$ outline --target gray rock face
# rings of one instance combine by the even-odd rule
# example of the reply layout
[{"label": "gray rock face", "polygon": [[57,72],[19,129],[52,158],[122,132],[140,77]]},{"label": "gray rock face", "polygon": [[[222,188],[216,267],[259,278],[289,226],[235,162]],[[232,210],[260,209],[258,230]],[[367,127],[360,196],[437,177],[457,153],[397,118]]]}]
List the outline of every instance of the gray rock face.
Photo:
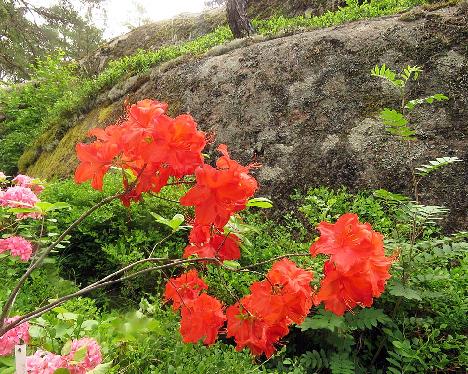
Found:
[{"label": "gray rock face", "polygon": [[[411,165],[416,166],[440,156],[457,156],[467,161],[468,95],[468,22],[466,10],[451,8],[423,14],[416,20],[408,22],[395,17],[353,23],[333,29],[325,29],[282,38],[235,50],[223,55],[181,65],[161,75],[157,74],[134,94],[133,98],[153,97],[176,105],[176,111],[191,111],[203,129],[216,133],[216,142],[212,147],[221,142],[228,144],[234,156],[245,162],[259,161],[264,165],[257,173],[264,194],[269,194],[281,204],[293,190],[320,185],[338,186],[345,185],[354,190],[384,188],[397,192],[411,193]],[[410,117],[419,135],[409,150],[406,144],[386,134],[378,118],[378,111],[385,106],[398,108],[398,94],[381,80],[369,76],[373,65],[384,63],[396,69],[409,65],[420,65],[424,70],[423,77],[410,87],[409,98],[424,97],[440,91],[450,97],[450,101],[417,109]],[[467,192],[467,162],[454,165],[421,183],[421,201],[449,206],[453,211],[447,224],[466,228]]]},{"label": "gray rock face", "polygon": [[[385,188],[394,192],[411,193],[410,165],[417,166],[440,156],[457,156],[466,161],[449,167],[420,184],[422,203],[446,205],[453,210],[446,223],[449,228],[466,229],[467,190],[468,58],[468,24],[467,7],[462,5],[438,10],[414,12],[411,17],[397,16],[356,22],[334,28],[323,29],[284,37],[232,50],[222,55],[207,57],[182,63],[163,72],[156,68],[147,82],[128,93],[131,101],[148,97],[169,102],[174,113],[191,112],[202,129],[216,134],[216,142],[211,145],[212,152],[219,143],[227,143],[233,156],[245,163],[260,162],[264,166],[255,172],[262,187],[260,194],[270,196],[283,208],[289,194],[298,189],[321,185],[346,186],[353,190]],[[422,77],[409,87],[408,98],[424,97],[439,92],[451,97],[449,101],[415,109],[410,120],[419,134],[409,149],[406,144],[386,134],[377,116],[382,107],[398,108],[399,103],[397,92],[380,80],[370,76],[371,67],[383,63],[398,69],[408,65],[420,65],[424,70]]]}]

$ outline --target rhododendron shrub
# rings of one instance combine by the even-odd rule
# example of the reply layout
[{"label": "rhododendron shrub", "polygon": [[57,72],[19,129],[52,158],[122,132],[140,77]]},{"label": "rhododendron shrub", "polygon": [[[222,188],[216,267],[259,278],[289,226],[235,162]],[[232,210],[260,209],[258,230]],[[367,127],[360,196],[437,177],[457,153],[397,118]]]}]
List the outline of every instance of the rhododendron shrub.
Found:
[{"label": "rhododendron shrub", "polygon": [[[242,234],[235,229],[236,215],[246,208],[259,186],[251,171],[257,164],[243,165],[231,158],[226,145],[222,144],[216,148],[220,155],[212,165],[207,163],[202,152],[207,143],[207,138],[190,115],[181,115],[174,118],[167,114],[167,104],[147,99],[130,106],[124,119],[104,129],[90,130],[89,136],[94,137],[93,141],[76,145],[79,162],[74,179],[78,184],[89,180],[93,189],[102,190],[106,173],[117,170],[122,179],[122,192],[106,198],[85,213],[54,242],[41,250],[25,274],[30,274],[71,230],[96,209],[118,198],[126,206],[142,200],[146,194],[156,194],[169,184],[187,184],[190,188],[180,199],[180,205],[193,208],[195,215],[187,220],[192,223],[187,244],[183,250],[182,259],[149,257],[138,261],[85,288],[86,292],[151,271],[159,270],[165,275],[164,270],[170,267],[185,265],[185,272],[168,279],[163,297],[181,317],[180,330],[183,342],[213,344],[221,333],[235,342],[237,351],[248,348],[253,355],[271,356],[292,325],[301,325],[314,306],[324,302],[325,308],[338,315],[357,306],[368,307],[381,295],[390,276],[389,269],[395,258],[385,256],[382,234],[374,231],[370,225],[360,223],[356,214],[345,214],[335,223],[322,222],[318,227],[321,237],[310,247],[310,253],[296,253],[292,255],[314,257],[319,254],[328,256],[318,288],[310,286],[315,274],[301,268],[286,255],[267,262],[272,262],[271,268],[262,278],[251,285],[249,294],[239,297],[233,305],[227,305],[210,294],[209,286],[191,265],[197,263],[202,268],[217,266],[226,271],[251,271],[252,265],[243,267],[233,260],[242,260],[241,245]],[[29,372],[52,372],[61,366],[73,373],[80,374],[98,365],[103,360],[99,347],[92,339],[85,338],[72,342],[70,353],[64,357],[38,350],[27,362]],[[21,175],[13,179],[12,186],[0,190],[0,205],[11,207],[34,206],[39,200],[37,195],[41,190],[34,179]],[[11,236],[0,241],[0,252],[8,251],[25,262],[32,255],[32,246],[21,237]],[[19,290],[27,277],[22,277],[17,288],[9,297],[0,317],[0,332],[7,331],[0,339],[7,339],[18,327],[1,322],[9,313]],[[37,315],[52,309],[70,298],[62,297],[41,308]],[[83,347],[87,347],[85,359],[77,363],[72,356]],[[133,271],[133,266],[145,264],[162,264]],[[31,319],[34,313],[18,322]]]}]

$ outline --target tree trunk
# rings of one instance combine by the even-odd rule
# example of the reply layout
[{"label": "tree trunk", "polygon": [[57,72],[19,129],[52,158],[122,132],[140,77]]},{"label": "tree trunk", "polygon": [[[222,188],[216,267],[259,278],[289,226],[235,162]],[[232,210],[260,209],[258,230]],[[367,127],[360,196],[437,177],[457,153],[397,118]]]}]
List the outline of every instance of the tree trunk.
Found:
[{"label": "tree trunk", "polygon": [[247,15],[247,0],[227,0],[226,6],[228,23],[231,30],[235,38],[241,38],[250,35],[254,33],[254,29]]}]

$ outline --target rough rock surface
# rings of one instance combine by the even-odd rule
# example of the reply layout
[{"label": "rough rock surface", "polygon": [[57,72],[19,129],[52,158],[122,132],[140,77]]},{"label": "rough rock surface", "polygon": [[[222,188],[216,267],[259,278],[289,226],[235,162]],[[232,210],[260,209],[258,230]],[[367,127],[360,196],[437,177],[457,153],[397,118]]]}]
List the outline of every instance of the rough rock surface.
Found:
[{"label": "rough rock surface", "polygon": [[[221,7],[206,11],[199,14],[182,14],[170,20],[156,22],[141,26],[127,33],[113,39],[101,47],[90,57],[82,61],[81,65],[89,75],[94,75],[100,72],[107,66],[109,62],[136,53],[139,49],[156,50],[166,45],[181,43],[204,35],[214,30],[219,26],[227,24],[225,9]],[[248,11],[249,17],[262,19],[277,15],[291,16],[304,15],[320,15],[329,10],[336,10],[339,5],[345,5],[345,0],[248,0]]]},{"label": "rough rock surface", "polygon": [[[234,157],[246,163],[254,161],[264,164],[256,173],[262,187],[260,194],[272,196],[280,206],[293,190],[320,185],[339,186],[344,185],[353,190],[384,188],[396,192],[409,193],[411,184],[409,164],[418,165],[440,156],[455,156],[467,160],[468,88],[468,15],[466,4],[432,11],[417,10],[405,15],[356,22],[337,27],[296,34],[232,50],[222,55],[190,60],[166,69],[154,68],[147,80],[130,86],[126,95],[111,100],[104,94],[99,101],[104,114],[96,112],[97,108],[88,117],[78,123],[82,136],[91,123],[103,126],[120,115],[124,98],[133,101],[149,97],[169,102],[174,113],[191,112],[203,130],[216,133],[216,143],[211,146],[211,151],[221,142],[228,144]],[[407,145],[387,135],[377,117],[381,107],[398,107],[397,93],[378,79],[370,76],[370,70],[374,65],[383,63],[396,68],[408,65],[420,65],[424,70],[422,77],[409,88],[409,98],[423,97],[440,91],[450,97],[450,101],[416,109],[411,117],[418,134],[409,151]],[[450,167],[420,184],[422,202],[448,205],[453,211],[446,223],[449,227],[467,228],[467,165],[466,161]],[[76,164],[71,143],[61,140],[54,151],[42,154],[38,161],[28,171],[33,175],[50,177],[68,174]],[[49,172],[42,175],[46,165]]]}]

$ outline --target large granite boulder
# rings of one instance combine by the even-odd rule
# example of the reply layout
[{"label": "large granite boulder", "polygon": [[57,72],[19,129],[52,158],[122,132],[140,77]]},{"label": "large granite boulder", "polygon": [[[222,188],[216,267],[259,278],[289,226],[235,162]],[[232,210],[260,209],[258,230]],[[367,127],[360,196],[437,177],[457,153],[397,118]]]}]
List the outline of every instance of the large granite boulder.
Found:
[{"label": "large granite boulder", "polygon": [[[216,134],[216,142],[210,146],[212,151],[220,142],[228,144],[234,157],[246,163],[254,161],[264,164],[256,173],[262,187],[261,194],[271,196],[282,206],[292,191],[318,185],[347,186],[353,190],[385,188],[397,192],[410,193],[412,186],[410,168],[440,156],[456,156],[467,161],[468,97],[468,26],[467,7],[465,3],[458,6],[434,10],[414,10],[408,14],[355,22],[336,27],[295,34],[271,40],[234,42],[233,48],[216,49],[203,57],[154,68],[148,76],[124,83],[99,97],[90,113],[83,115],[52,150],[43,152],[28,172],[33,175],[48,177],[69,175],[76,164],[73,143],[83,139],[88,128],[107,124],[121,115],[124,100],[134,101],[144,98],[153,98],[169,102],[173,114],[190,111],[202,129]],[[386,134],[378,118],[381,107],[399,107],[398,94],[381,80],[369,76],[373,65],[385,63],[394,68],[417,64],[425,70],[422,77],[409,87],[408,98],[422,97],[438,92],[448,95],[449,101],[416,109],[410,117],[419,135],[410,146]],[[420,185],[422,202],[445,205],[453,210],[446,223],[451,228],[467,228],[467,162],[462,162],[447,168]]]}]

